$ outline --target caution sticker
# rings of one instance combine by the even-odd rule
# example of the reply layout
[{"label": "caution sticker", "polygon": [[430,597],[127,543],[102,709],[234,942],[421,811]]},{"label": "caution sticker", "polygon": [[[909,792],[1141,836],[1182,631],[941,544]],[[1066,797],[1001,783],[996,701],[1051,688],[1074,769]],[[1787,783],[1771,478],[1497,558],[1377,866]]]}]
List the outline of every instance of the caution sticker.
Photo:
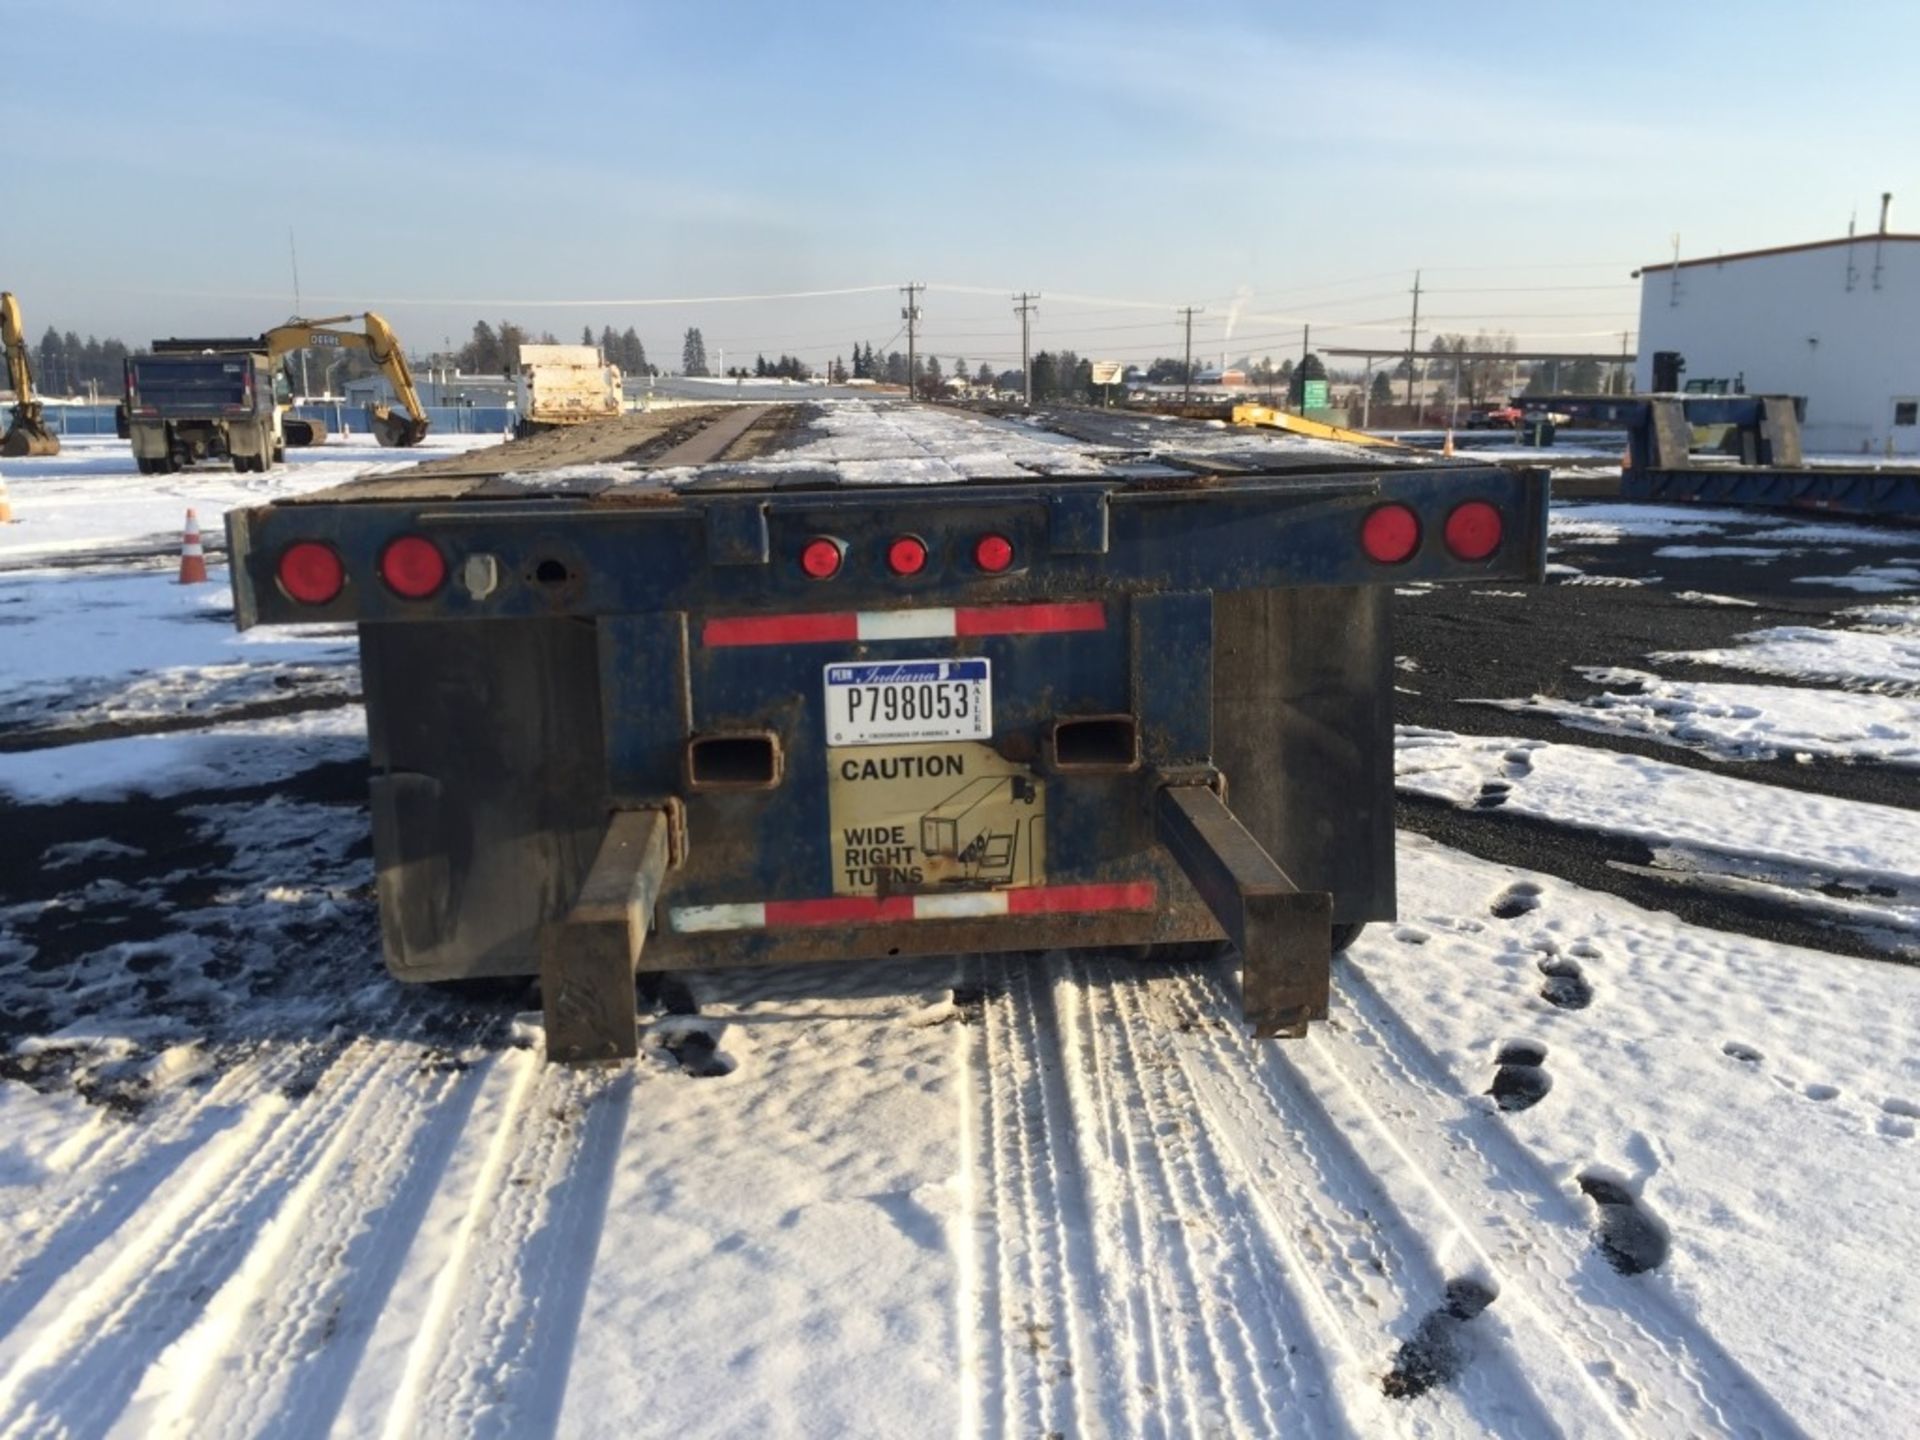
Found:
[{"label": "caution sticker", "polygon": [[985,743],[953,742],[937,744],[827,748],[834,893],[842,895],[893,894],[949,888],[1020,888],[1045,883],[1045,783],[1027,767],[1009,761]]}]

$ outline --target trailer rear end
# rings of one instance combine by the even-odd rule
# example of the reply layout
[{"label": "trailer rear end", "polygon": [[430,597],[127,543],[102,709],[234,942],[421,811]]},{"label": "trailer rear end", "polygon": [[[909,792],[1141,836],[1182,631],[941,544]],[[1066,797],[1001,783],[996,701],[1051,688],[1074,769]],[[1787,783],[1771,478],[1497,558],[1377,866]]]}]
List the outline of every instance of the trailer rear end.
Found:
[{"label": "trailer rear end", "polygon": [[373,834],[387,965],[409,981],[540,973],[551,1058],[580,1061],[635,1053],[634,972],[1073,947],[1232,945],[1243,958],[1246,1013],[1257,1034],[1296,1035],[1326,1010],[1331,952],[1364,923],[1394,916],[1391,596],[1396,585],[1539,579],[1545,559],[1545,486],[1541,474],[1185,424],[1056,415],[1041,429],[897,403],[631,415],[605,426],[600,460],[540,470],[538,441],[230,514],[237,622],[358,625],[373,766]]}]

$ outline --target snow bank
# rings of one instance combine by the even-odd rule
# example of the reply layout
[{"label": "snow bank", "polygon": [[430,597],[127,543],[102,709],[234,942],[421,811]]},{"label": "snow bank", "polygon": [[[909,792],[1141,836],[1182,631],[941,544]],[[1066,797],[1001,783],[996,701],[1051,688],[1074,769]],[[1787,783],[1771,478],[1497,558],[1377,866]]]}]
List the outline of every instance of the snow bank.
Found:
[{"label": "snow bank", "polygon": [[319,763],[362,758],[367,752],[364,710],[354,706],[201,729],[142,735],[0,754],[0,793],[19,803],[40,804],[76,799],[105,800],[140,793],[161,797],[204,788],[236,788],[288,777]]},{"label": "snow bank", "polygon": [[1920,767],[1920,700],[1871,694],[1781,686],[1684,682],[1634,670],[1581,668],[1589,679],[1612,686],[1632,686],[1577,700],[1538,695],[1526,700],[1475,701],[1509,711],[1548,715],[1574,727],[1607,734],[1631,735],[1701,750],[1728,760],[1769,760],[1781,754],[1803,753]]},{"label": "snow bank", "polygon": [[1576,746],[1400,727],[1395,742],[1396,786],[1401,790],[1472,808],[1500,808],[1562,824],[1700,852],[1771,862],[1797,872],[1811,869],[1920,890],[1920,812],[1793,791],[1631,755]]}]

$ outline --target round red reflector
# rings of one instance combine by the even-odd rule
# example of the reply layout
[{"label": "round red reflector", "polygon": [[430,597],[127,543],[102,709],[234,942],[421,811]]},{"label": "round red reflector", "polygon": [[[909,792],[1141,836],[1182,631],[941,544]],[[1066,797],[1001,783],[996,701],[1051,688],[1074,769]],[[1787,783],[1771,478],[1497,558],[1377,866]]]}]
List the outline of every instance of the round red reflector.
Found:
[{"label": "round red reflector", "polygon": [[925,566],[928,556],[927,547],[920,539],[910,536],[904,536],[893,540],[888,551],[888,566],[895,574],[910,575],[919,573]]},{"label": "round red reflector", "polygon": [[842,546],[836,541],[822,536],[807,542],[801,553],[800,562],[803,572],[813,579],[824,579],[832,577],[839,570],[842,560]]},{"label": "round red reflector", "polygon": [[1014,552],[1011,542],[1004,537],[996,534],[989,534],[979,538],[974,550],[974,559],[981,570],[991,573],[1003,573],[1013,564]]},{"label": "round red reflector", "polygon": [[300,542],[291,546],[281,555],[278,565],[278,578],[283,589],[293,600],[310,605],[327,604],[339,594],[344,584],[344,570],[340,558],[330,546],[319,542]]},{"label": "round red reflector", "polygon": [[379,564],[381,575],[391,589],[404,598],[421,599],[433,594],[445,581],[447,574],[446,562],[436,547],[420,536],[403,536],[390,543],[382,553]]},{"label": "round red reflector", "polygon": [[1409,558],[1419,546],[1419,524],[1414,512],[1404,505],[1389,504],[1377,507],[1368,514],[1363,524],[1361,539],[1364,551],[1373,561],[1384,564],[1398,564]]},{"label": "round red reflector", "polygon": [[1444,538],[1449,551],[1460,560],[1479,561],[1491,556],[1501,543],[1503,531],[1501,516],[1495,506],[1483,501],[1469,501],[1458,506],[1450,514],[1445,524]]}]

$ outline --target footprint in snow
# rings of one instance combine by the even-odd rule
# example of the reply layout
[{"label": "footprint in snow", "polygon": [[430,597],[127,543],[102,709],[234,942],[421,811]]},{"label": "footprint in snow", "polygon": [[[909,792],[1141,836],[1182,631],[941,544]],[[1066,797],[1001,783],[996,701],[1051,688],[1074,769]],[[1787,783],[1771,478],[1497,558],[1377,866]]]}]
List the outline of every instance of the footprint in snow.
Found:
[{"label": "footprint in snow", "polygon": [[733,1073],[737,1065],[733,1057],[719,1049],[718,1042],[722,1027],[714,1024],[676,1027],[659,1033],[659,1045],[680,1067],[683,1073],[693,1078],[716,1078]]},{"label": "footprint in snow", "polygon": [[1510,779],[1516,780],[1524,778],[1530,774],[1533,767],[1529,750],[1522,748],[1517,748],[1504,752],[1505,772]]},{"label": "footprint in snow", "polygon": [[1448,1282],[1443,1303],[1424,1317],[1412,1338],[1398,1346],[1390,1371],[1382,1378],[1382,1391],[1392,1399],[1414,1399],[1438,1385],[1448,1384],[1460,1375],[1471,1357],[1469,1325],[1497,1298],[1497,1292],[1475,1279],[1458,1278]]},{"label": "footprint in snow", "polygon": [[1603,1172],[1590,1171],[1579,1176],[1579,1186],[1596,1207],[1595,1242],[1610,1264],[1623,1275],[1639,1274],[1663,1264],[1670,1253],[1671,1238],[1665,1225],[1650,1214],[1623,1181]]},{"label": "footprint in snow", "polygon": [[1424,945],[1430,937],[1427,932],[1416,927],[1403,925],[1396,928],[1392,936],[1398,942],[1411,945]]},{"label": "footprint in snow", "polygon": [[1896,1097],[1885,1097],[1881,1103],[1882,1115],[1879,1126],[1881,1133],[1897,1138],[1912,1139],[1916,1132],[1915,1120],[1920,1120],[1920,1104]]},{"label": "footprint in snow", "polygon": [[1538,968],[1545,978],[1540,995],[1557,1008],[1565,1010],[1583,1010],[1591,1004],[1594,997],[1593,986],[1585,977],[1581,966],[1571,958],[1553,957],[1539,960]]},{"label": "footprint in snow", "polygon": [[1746,1064],[1758,1064],[1764,1060],[1764,1054],[1756,1048],[1739,1041],[1729,1040],[1722,1045],[1722,1052],[1729,1057]]},{"label": "footprint in snow", "polygon": [[1541,888],[1537,883],[1521,881],[1511,885],[1492,903],[1491,912],[1496,918],[1511,920],[1539,908]]},{"label": "footprint in snow", "polygon": [[1552,1087],[1552,1078],[1543,1067],[1547,1052],[1546,1045],[1534,1041],[1518,1040],[1504,1044],[1496,1057],[1497,1068],[1488,1092],[1502,1111],[1517,1111],[1530,1108],[1546,1096]]},{"label": "footprint in snow", "polygon": [[1512,787],[1510,783],[1498,780],[1490,780],[1483,783],[1474,803],[1476,809],[1493,809],[1504,805],[1510,797]]}]

